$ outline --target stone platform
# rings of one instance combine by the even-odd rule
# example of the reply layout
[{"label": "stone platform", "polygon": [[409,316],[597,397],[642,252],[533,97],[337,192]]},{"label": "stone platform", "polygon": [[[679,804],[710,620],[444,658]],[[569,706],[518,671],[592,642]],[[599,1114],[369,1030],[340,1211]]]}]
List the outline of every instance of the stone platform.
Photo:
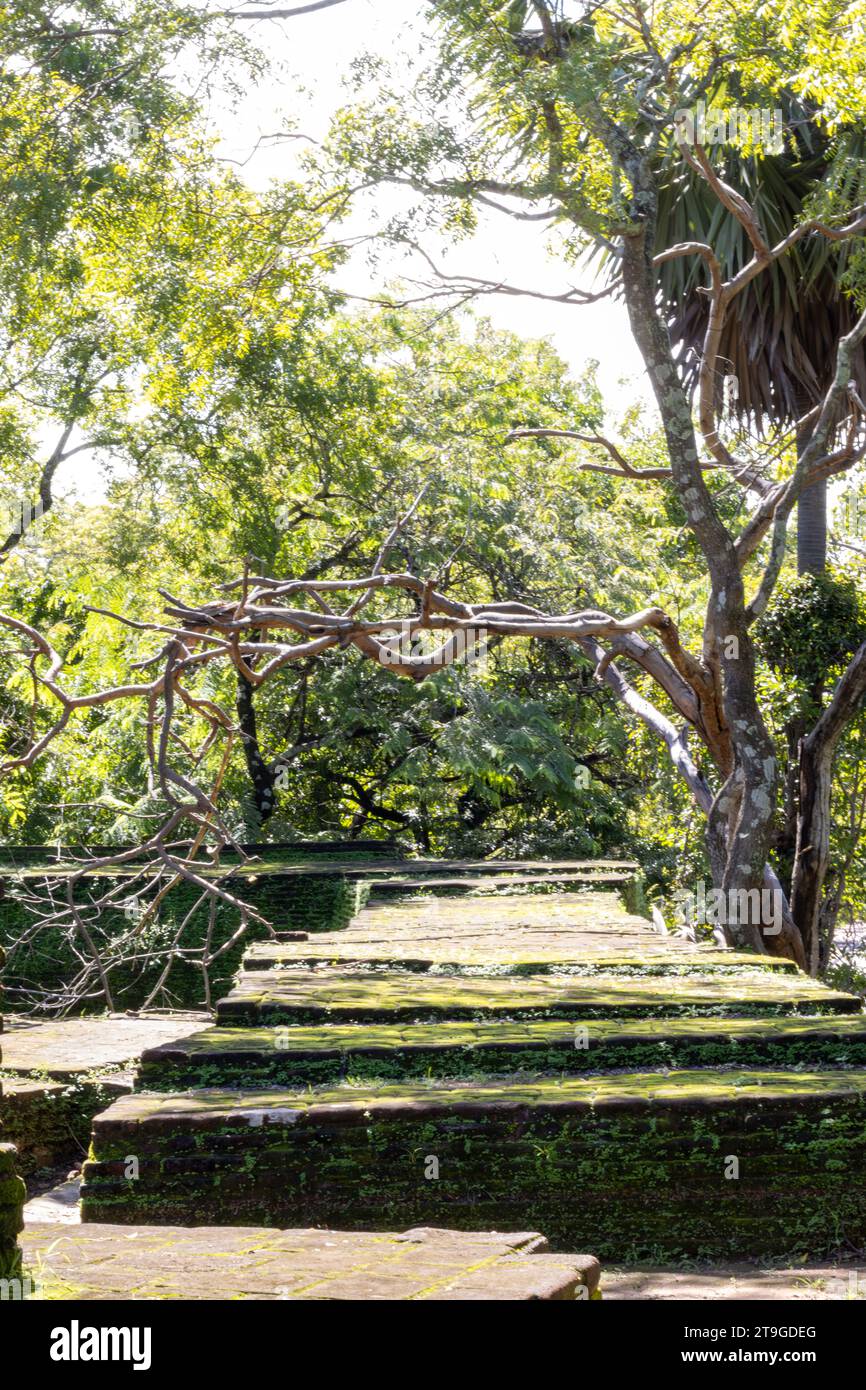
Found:
[{"label": "stone platform", "polygon": [[356,1023],[509,1019],[567,1018],[574,1021],[629,1017],[662,1018],[704,1014],[716,1017],[756,1017],[859,1013],[860,1001],[853,996],[826,989],[804,976],[794,979],[762,971],[712,981],[699,977],[668,981],[639,976],[625,979],[601,974],[586,979],[563,972],[523,977],[424,975],[396,970],[383,973],[300,969],[243,972],[234,988],[217,1006],[217,1022],[227,1026],[284,1025],[318,1023]]},{"label": "stone platform", "polygon": [[426,895],[391,904],[374,899],[343,930],[256,943],[245,953],[244,966],[247,971],[328,963],[347,968],[362,966],[402,970],[520,974],[554,969],[586,973],[601,971],[683,973],[765,969],[791,973],[794,963],[776,957],[739,953],[652,932],[644,919],[625,912],[617,895],[611,892],[552,892],[543,896],[508,892],[456,900],[433,891],[429,881]]},{"label": "stone platform", "polygon": [[[96,1159],[86,1165],[82,1216],[137,1224],[218,1221],[228,1213],[245,1224],[295,1225],[302,1221],[351,1229],[380,1229],[402,1214],[412,1223],[509,1229],[528,1223],[544,1231],[556,1248],[619,1249],[667,1248],[706,1257],[734,1236],[746,1233],[750,1254],[772,1254],[800,1222],[825,1241],[835,1233],[866,1244],[866,1208],[857,1174],[866,1172],[866,1073],[714,1072],[701,1071],[431,1084],[400,1084],[307,1091],[200,1091],[182,1095],[125,1097],[93,1123]],[[799,1166],[780,1175],[780,1156],[797,1153]],[[738,1160],[736,1180],[725,1177],[730,1155]],[[127,1176],[132,1155],[137,1163],[134,1181]]]},{"label": "stone platform", "polygon": [[4,1036],[2,1070],[5,1075],[25,1079],[41,1075],[56,1081],[72,1084],[97,1075],[130,1074],[145,1050],[192,1032],[208,1024],[208,1016],[203,1013],[134,1016],[106,1014],[97,1017],[75,1018],[43,1023],[13,1026]]}]

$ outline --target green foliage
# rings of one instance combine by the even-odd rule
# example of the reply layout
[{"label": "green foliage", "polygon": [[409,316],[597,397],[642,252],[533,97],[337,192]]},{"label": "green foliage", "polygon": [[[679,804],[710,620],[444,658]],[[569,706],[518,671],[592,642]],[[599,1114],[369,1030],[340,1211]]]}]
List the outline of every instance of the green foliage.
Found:
[{"label": "green foliage", "polygon": [[830,575],[815,576],[806,574],[778,587],[772,605],[762,618],[757,636],[761,651],[774,670],[808,688],[823,683],[853,653],[866,637],[866,617],[862,596],[851,579]]}]

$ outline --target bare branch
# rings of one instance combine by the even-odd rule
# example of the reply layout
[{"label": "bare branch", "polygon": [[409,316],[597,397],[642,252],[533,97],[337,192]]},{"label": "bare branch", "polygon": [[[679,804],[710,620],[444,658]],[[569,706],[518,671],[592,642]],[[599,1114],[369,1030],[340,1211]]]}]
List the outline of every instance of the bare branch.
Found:
[{"label": "bare branch", "polygon": [[245,10],[230,9],[222,12],[225,16],[238,20],[274,19],[291,18],[331,7],[345,2],[345,0],[312,0],[312,3],[285,9]]}]

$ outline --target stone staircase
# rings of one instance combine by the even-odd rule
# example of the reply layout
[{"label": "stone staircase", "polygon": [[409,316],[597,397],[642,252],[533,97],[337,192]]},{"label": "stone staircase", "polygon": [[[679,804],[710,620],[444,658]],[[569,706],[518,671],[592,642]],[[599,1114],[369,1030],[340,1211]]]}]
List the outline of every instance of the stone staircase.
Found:
[{"label": "stone staircase", "polygon": [[371,899],[344,931],[308,935],[298,931],[253,946],[212,1027],[144,1052],[137,1094],[123,1097],[96,1119],[82,1193],[85,1222],[337,1227],[355,1232],[438,1225],[466,1230],[541,1230],[559,1250],[583,1249],[615,1261],[821,1254],[843,1244],[866,1245],[866,1021],[858,998],[823,988],[786,962],[666,937],[623,909],[614,890],[629,866],[519,865],[434,867],[374,884]]}]

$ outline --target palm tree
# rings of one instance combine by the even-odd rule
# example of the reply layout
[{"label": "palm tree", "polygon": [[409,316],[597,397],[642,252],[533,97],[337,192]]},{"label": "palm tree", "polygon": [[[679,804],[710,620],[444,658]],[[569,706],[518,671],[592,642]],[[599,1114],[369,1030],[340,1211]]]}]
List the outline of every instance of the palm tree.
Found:
[{"label": "palm tree", "polygon": [[[838,339],[851,328],[857,313],[842,284],[850,248],[817,235],[803,240],[737,297],[723,333],[720,358],[738,382],[738,393],[729,403],[737,422],[766,428],[791,428],[820,402],[831,382]],[[847,132],[831,141],[801,111],[793,126],[793,148],[759,158],[744,157],[728,147],[722,162],[722,177],[742,191],[757,212],[771,245],[782,239],[803,217],[804,204],[824,180],[838,180],[853,206],[866,200],[866,140],[861,132]],[[660,200],[657,236],[658,250],[686,240],[709,241],[720,256],[724,275],[733,274],[752,257],[752,249],[743,227],[724,209],[700,177],[677,159]],[[665,262],[660,271],[661,292],[667,307],[671,337],[687,377],[695,381],[708,310],[707,297],[699,293],[703,266],[698,257]],[[797,534],[798,574],[822,574],[827,566],[827,484],[823,481],[804,491],[798,507]],[[857,360],[858,385],[863,389],[866,371],[861,353]],[[796,442],[801,450],[809,436],[804,430]]]},{"label": "palm tree", "polygon": [[[719,349],[725,372],[737,378],[737,394],[728,398],[728,408],[739,425],[751,425],[762,432],[772,428],[791,429],[822,400],[831,382],[839,338],[853,327],[857,309],[843,282],[850,248],[817,235],[800,242],[734,299]],[[807,111],[795,111],[792,143],[783,153],[748,159],[727,146],[720,163],[720,174],[754,206],[770,244],[776,244],[804,219],[804,205],[823,183],[835,182],[852,207],[866,201],[866,140],[862,132],[847,131],[831,141],[809,119]],[[727,277],[751,259],[753,250],[743,227],[720,204],[702,179],[671,151],[671,174],[660,199],[656,246],[659,251],[681,241],[698,240],[712,243]],[[695,386],[708,313],[707,296],[700,293],[703,267],[699,257],[664,262],[659,273],[672,341],[687,379]],[[787,748],[783,820],[775,844],[783,880],[792,881],[801,801],[801,743],[811,724],[806,711],[792,713],[784,729]],[[822,481],[803,491],[797,511],[797,575],[824,575],[827,561],[827,483]],[[820,709],[824,698],[823,675],[812,684],[809,694],[813,708]],[[862,352],[856,356],[855,376],[862,394],[866,369]],[[810,438],[808,425],[798,432],[797,447],[801,452]]]}]

